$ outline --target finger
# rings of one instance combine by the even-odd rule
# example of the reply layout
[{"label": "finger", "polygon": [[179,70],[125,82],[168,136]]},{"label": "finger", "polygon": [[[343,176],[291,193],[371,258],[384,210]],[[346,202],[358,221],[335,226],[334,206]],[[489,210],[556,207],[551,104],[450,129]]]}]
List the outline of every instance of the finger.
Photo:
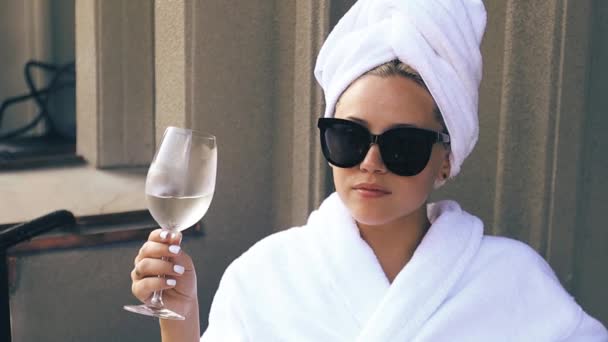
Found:
[{"label": "finger", "polygon": [[181,232],[177,231],[172,232],[172,231],[160,229],[156,229],[150,233],[149,238],[148,236],[148,241],[152,241],[157,242],[168,244],[174,244],[178,245],[181,243],[182,237]]},{"label": "finger", "polygon": [[163,257],[170,258],[174,258],[182,253],[181,247],[178,245],[170,245],[162,243],[150,241],[147,241],[141,248],[138,254],[135,259],[134,263],[135,265],[140,261],[145,258],[157,258],[159,259]]},{"label": "finger", "polygon": [[183,275],[186,270],[186,267],[178,263],[157,259],[150,258],[146,258],[138,262],[132,272],[132,280],[138,280],[147,277],[153,276],[166,275],[176,277]]},{"label": "finger", "polygon": [[[179,254],[166,260],[154,258],[146,258],[138,259],[135,264],[132,273],[132,279],[137,280],[149,276],[167,274],[176,275],[182,275],[188,272],[194,271],[194,265],[190,256],[184,252],[180,252]],[[145,260],[147,261],[143,264],[140,263]],[[183,273],[179,273],[183,269]],[[170,273],[171,271],[175,273]]]},{"label": "finger", "polygon": [[170,261],[174,264],[178,264],[179,265],[184,266],[185,270],[187,271],[191,271],[194,267],[193,262],[190,256],[182,249],[180,249],[180,252],[176,255],[172,255],[169,260]]},{"label": "finger", "polygon": [[[181,245],[182,236],[181,232],[177,231],[175,232],[171,232],[167,230],[160,229],[156,229],[150,233],[149,238],[148,236],[148,241],[156,242],[171,245]],[[141,255],[143,245],[138,254],[134,260],[134,265],[136,265],[141,259],[146,257],[146,255]]]},{"label": "finger", "polygon": [[167,278],[149,277],[136,281],[132,283],[132,292],[136,298],[143,302],[147,301],[155,291],[165,290],[169,289],[174,288],[177,282],[174,278]]}]

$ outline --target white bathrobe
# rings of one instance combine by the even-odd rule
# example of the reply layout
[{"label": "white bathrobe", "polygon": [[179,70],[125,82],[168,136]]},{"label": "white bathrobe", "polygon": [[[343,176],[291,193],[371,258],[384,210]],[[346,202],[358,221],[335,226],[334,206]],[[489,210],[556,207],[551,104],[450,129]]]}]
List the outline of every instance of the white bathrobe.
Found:
[{"label": "white bathrobe", "polygon": [[372,250],[360,236],[357,226],[337,194],[333,194],[310,216],[306,225],[274,234],[262,240],[233,262],[226,270],[212,304],[208,328],[200,341],[358,341],[363,342],[384,341],[494,341],[608,341],[608,334],[602,324],[585,313],[563,288],[546,262],[527,245],[507,238],[483,236],[483,224],[478,218],[462,210],[456,202],[444,201],[429,205],[428,214],[432,225],[409,262],[390,284]]}]

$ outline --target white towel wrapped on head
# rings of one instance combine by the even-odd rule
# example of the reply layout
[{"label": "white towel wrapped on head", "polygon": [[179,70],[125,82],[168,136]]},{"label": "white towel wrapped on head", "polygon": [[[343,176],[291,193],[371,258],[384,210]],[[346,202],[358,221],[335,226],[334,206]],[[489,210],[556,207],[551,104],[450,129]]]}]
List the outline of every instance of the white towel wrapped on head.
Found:
[{"label": "white towel wrapped on head", "polygon": [[486,25],[486,12],[481,0],[359,0],[338,23],[328,37],[320,52],[315,69],[315,76],[325,92],[326,107],[325,117],[333,117],[335,104],[344,90],[361,75],[379,65],[397,59],[412,67],[420,74],[441,112],[451,138],[451,178],[457,174],[463,161],[473,149],[478,137],[478,90],[482,72],[482,60],[479,47]]}]

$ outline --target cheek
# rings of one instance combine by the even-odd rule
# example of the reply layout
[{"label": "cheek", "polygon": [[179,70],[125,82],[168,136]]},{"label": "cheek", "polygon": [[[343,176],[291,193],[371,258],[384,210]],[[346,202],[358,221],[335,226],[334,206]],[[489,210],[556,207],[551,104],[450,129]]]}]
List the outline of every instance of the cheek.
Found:
[{"label": "cheek", "polygon": [[339,168],[334,166],[331,166],[333,177],[334,184],[335,188],[338,193],[342,193],[344,190],[346,186],[346,180],[348,176],[347,173],[348,169]]},{"label": "cheek", "polygon": [[449,167],[449,160],[446,155],[446,150],[442,147],[438,145],[435,145],[432,152],[431,157],[428,164],[426,169],[424,170],[425,174],[425,178],[427,178],[427,182],[430,182],[431,187],[435,180],[441,178],[443,171],[445,165],[447,170]]},{"label": "cheek", "polygon": [[395,193],[399,199],[398,204],[407,210],[413,210],[418,208],[424,204],[428,198],[433,185],[432,177],[429,177],[430,173],[428,169],[424,170],[419,174],[413,177],[399,179],[397,190]]},{"label": "cheek", "polygon": [[440,175],[442,167],[442,155],[439,150],[433,149],[432,154],[425,168],[418,174],[412,177],[396,177],[396,183],[400,197],[406,202],[414,204],[421,204],[425,202],[434,188],[435,181]]},{"label": "cheek", "polygon": [[435,181],[439,172],[439,166],[429,163],[428,167],[424,170],[418,176],[419,180],[417,183],[417,191],[426,193],[427,197],[433,189]]}]

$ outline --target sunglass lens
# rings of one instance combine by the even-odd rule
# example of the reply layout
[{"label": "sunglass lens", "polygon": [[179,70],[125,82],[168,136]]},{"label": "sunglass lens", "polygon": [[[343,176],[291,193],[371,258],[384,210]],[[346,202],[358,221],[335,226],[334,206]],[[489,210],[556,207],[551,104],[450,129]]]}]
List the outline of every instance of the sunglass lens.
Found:
[{"label": "sunglass lens", "polygon": [[323,136],[325,143],[325,150],[326,158],[333,164],[340,167],[352,167],[360,163],[365,156],[369,147],[369,136],[365,130],[353,123],[344,123],[334,122],[325,129]]},{"label": "sunglass lens", "polygon": [[421,172],[426,166],[430,157],[433,144],[432,137],[425,132],[414,128],[398,128],[386,132],[380,139],[380,149],[383,161],[390,171],[401,176],[413,176]]}]

